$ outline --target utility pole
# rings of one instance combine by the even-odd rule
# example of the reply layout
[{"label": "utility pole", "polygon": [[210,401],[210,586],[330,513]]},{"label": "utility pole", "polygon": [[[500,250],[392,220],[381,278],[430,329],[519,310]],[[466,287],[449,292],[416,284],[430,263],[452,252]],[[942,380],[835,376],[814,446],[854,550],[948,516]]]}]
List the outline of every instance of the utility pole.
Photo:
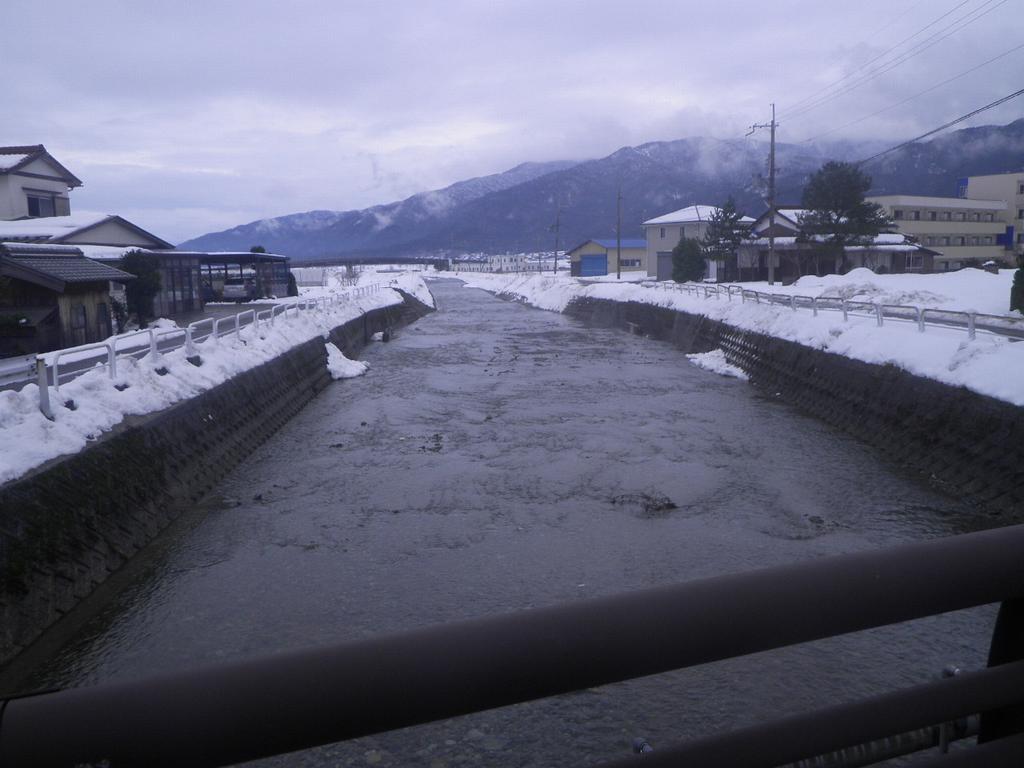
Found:
[{"label": "utility pole", "polygon": [[747,136],[762,128],[770,128],[769,178],[768,191],[769,219],[769,261],[768,266],[769,272],[768,279],[769,285],[774,285],[774,257],[775,251],[774,244],[775,200],[775,178],[776,174],[775,157],[775,139],[777,124],[775,117],[775,104],[771,103],[772,117],[770,124],[753,124]]},{"label": "utility pole", "polygon": [[557,265],[559,242],[560,218],[560,205],[558,205],[556,209],[556,220],[553,228],[555,235],[554,253],[553,274],[557,275]]},{"label": "utility pole", "polygon": [[616,248],[617,252],[617,279],[621,279],[621,201],[622,203],[621,182],[618,187],[617,196],[617,236],[616,240],[617,244]]}]

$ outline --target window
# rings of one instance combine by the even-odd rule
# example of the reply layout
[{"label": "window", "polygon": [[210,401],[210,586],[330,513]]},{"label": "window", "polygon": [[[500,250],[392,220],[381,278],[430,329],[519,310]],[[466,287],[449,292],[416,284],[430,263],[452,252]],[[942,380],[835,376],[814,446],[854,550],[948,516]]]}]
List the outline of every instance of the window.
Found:
[{"label": "window", "polygon": [[947,237],[943,237],[942,236],[940,245],[944,245],[946,246],[950,245],[950,239],[947,235]]},{"label": "window", "polygon": [[894,209],[893,215],[895,220],[901,220],[904,218],[904,214],[903,210],[899,209]]},{"label": "window", "polygon": [[993,222],[994,218],[992,213],[987,213],[984,220],[987,222]]},{"label": "window", "polygon": [[970,244],[973,245],[978,245],[979,243],[979,238],[976,236],[971,236],[970,239]]},{"label": "window", "polygon": [[978,213],[972,213],[970,216],[970,220],[976,222],[980,220],[980,217]]},{"label": "window", "polygon": [[964,221],[965,219],[965,213],[963,212],[958,212],[954,213],[953,218],[956,221]]},{"label": "window", "polygon": [[986,245],[991,245],[992,243],[992,236],[985,236],[982,242]]},{"label": "window", "polygon": [[923,267],[923,255],[919,253],[912,253],[907,256],[906,261],[906,271],[920,271]]},{"label": "window", "polygon": [[51,217],[56,215],[54,199],[54,195],[47,195],[31,193],[27,194],[28,208],[28,213],[30,217]]},{"label": "window", "polygon": [[664,239],[666,235],[666,231],[665,227],[661,227],[660,230],[660,239]]},{"label": "window", "polygon": [[942,213],[942,220],[945,221],[950,221],[951,219],[951,213],[947,211]]},{"label": "window", "polygon": [[920,211],[913,211],[911,214],[911,218],[916,221],[921,219]]},{"label": "window", "polygon": [[954,244],[956,245],[963,246],[966,244],[966,238],[962,236],[960,236],[953,239],[955,240]]},{"label": "window", "polygon": [[1020,219],[1024,219],[1024,209],[1018,209],[1017,214],[1017,218]]},{"label": "window", "polygon": [[1024,183],[1018,183],[1018,194],[1024,194]]},{"label": "window", "polygon": [[929,220],[932,221],[936,221],[937,219],[937,212],[933,211],[929,211]]}]

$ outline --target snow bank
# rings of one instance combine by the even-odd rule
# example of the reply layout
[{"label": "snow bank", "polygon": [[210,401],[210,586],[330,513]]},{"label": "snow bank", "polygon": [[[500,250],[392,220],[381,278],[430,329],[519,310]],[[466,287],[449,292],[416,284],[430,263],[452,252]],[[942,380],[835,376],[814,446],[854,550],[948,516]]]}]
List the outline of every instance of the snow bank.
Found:
[{"label": "snow bank", "polygon": [[750,378],[742,369],[727,362],[724,351],[718,349],[705,353],[689,354],[685,356],[697,367],[722,375],[737,378],[745,381]]},{"label": "snow bank", "polygon": [[[0,484],[13,479],[51,459],[81,450],[91,441],[123,421],[126,416],[156,412],[216,386],[235,375],[255,367],[312,338],[324,337],[334,328],[375,309],[401,304],[403,298],[395,290],[383,289],[330,308],[327,312],[303,311],[296,317],[278,317],[272,327],[262,326],[257,337],[255,327],[242,328],[240,340],[231,335],[197,345],[204,364],[196,368],[185,359],[184,348],[150,359],[118,358],[118,379],[112,382],[105,367],[86,373],[60,387],[59,396],[51,389],[51,401],[57,418],[51,423],[39,411],[38,387],[32,383],[17,391],[0,391]],[[418,296],[425,288],[417,275],[398,276],[395,284]],[[166,367],[167,375],[156,375],[155,368]],[[75,411],[64,407],[63,402],[74,401]],[[120,391],[113,385],[128,386]]]},{"label": "snow bank", "polygon": [[[774,336],[870,363],[895,365],[912,373],[969,389],[1019,405],[1024,405],[1024,343],[980,332],[970,341],[964,331],[929,326],[924,334],[918,332],[914,323],[886,320],[884,327],[877,327],[874,318],[851,315],[847,323],[838,312],[820,312],[816,318],[807,310],[794,311],[784,306],[694,296],[672,289],[671,284],[594,284],[572,278],[548,276],[520,276],[462,273],[459,277],[467,286],[482,288],[540,308],[561,312],[576,297],[640,302],[701,315],[744,329]],[[790,287],[774,286],[773,291],[803,295],[843,295],[852,300],[869,296],[870,300],[1017,316],[1007,311],[1012,270],[1005,270],[996,275],[972,269],[948,274],[914,275],[876,275],[867,270],[854,270],[846,275],[802,279]],[[767,289],[765,284],[744,284],[744,288]]]},{"label": "snow bank", "polygon": [[327,343],[326,348],[328,356],[327,367],[334,380],[356,377],[365,374],[369,367],[367,362],[347,358],[341,350],[334,343]]}]

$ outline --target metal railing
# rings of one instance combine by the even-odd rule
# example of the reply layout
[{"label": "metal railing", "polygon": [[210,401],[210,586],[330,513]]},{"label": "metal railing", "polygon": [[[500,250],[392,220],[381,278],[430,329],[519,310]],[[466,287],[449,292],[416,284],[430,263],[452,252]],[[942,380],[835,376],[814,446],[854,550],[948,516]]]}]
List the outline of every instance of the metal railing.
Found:
[{"label": "metal railing", "polygon": [[[184,328],[165,329],[151,328],[111,337],[105,341],[71,347],[20,359],[16,369],[21,375],[7,383],[27,383],[34,378],[39,390],[40,411],[49,419],[55,418],[50,395],[51,388],[58,401],[63,402],[60,387],[62,383],[98,368],[105,368],[109,378],[120,388],[127,387],[125,383],[118,383],[118,359],[129,357],[152,361],[155,372],[160,370],[160,359],[163,354],[184,347],[187,359],[198,365],[200,361],[200,346],[232,335],[237,342],[246,341],[242,330],[251,326],[257,335],[264,326],[273,327],[276,318],[297,317],[303,310],[324,313],[351,300],[375,293],[387,286],[379,283],[349,289],[343,294],[278,304],[264,310],[248,309],[231,315],[194,321]],[[131,339],[146,338],[147,344],[129,346]]]},{"label": "metal railing", "polygon": [[983,759],[1004,751],[1024,759],[1024,583],[1024,524],[880,550],[843,555],[411,631],[405,633],[161,675],[148,679],[34,694],[0,702],[0,764],[23,767],[84,765],[217,766],[236,763],[537,699],[1001,601],[986,667],[905,689],[674,745],[655,745],[653,753],[612,763],[620,767],[643,766],[776,766],[814,758],[871,741],[980,714],[979,747],[961,750]]},{"label": "metal railing", "polygon": [[666,280],[654,283],[644,283],[648,286],[656,286],[666,291],[680,291],[699,298],[759,303],[785,306],[793,310],[810,310],[816,317],[820,311],[842,312],[844,321],[848,321],[850,314],[873,317],[879,327],[884,326],[886,320],[915,323],[919,332],[924,333],[927,326],[966,330],[969,338],[974,339],[979,331],[1024,340],[1024,317],[967,312],[903,305],[845,300],[838,297],[819,297],[763,292],[729,284],[675,283]]}]

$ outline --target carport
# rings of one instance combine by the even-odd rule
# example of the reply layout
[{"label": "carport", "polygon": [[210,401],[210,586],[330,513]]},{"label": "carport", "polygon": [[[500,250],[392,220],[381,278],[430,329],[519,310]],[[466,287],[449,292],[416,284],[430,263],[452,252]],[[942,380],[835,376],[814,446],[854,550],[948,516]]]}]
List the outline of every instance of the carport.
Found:
[{"label": "carport", "polygon": [[257,297],[283,296],[287,295],[290,258],[282,255],[266,253],[256,253],[255,252],[223,252],[199,253],[201,278],[205,292],[219,299],[223,291],[225,281],[232,279],[251,279],[255,281]]}]

